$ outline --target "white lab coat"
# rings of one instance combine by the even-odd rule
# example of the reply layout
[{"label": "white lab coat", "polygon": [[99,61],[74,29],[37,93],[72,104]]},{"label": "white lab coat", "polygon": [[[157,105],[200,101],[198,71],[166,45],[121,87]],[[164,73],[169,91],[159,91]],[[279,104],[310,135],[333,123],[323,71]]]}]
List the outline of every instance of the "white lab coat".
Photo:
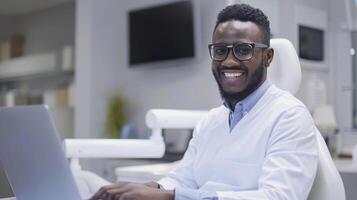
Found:
[{"label": "white lab coat", "polygon": [[304,105],[292,95],[272,85],[256,104],[238,123],[230,133],[229,126],[229,110],[223,106],[211,110],[206,118],[201,121],[196,128],[192,139],[183,159],[177,168],[158,182],[166,189],[175,189],[175,200],[198,199],[219,199],[250,200],[266,199],[273,200],[306,200],[311,189],[316,173],[318,160],[316,134],[319,134],[308,111]]}]

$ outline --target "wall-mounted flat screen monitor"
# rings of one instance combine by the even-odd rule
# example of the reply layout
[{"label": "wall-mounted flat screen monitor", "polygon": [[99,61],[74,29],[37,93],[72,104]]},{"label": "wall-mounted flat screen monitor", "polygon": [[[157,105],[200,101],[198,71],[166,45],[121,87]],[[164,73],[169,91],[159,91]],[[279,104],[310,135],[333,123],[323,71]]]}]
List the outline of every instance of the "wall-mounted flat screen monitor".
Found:
[{"label": "wall-mounted flat screen monitor", "polygon": [[194,57],[194,29],[193,6],[191,1],[180,1],[172,3],[138,10],[133,10],[129,12],[129,60],[130,66],[134,66],[137,64],[160,61]]},{"label": "wall-mounted flat screen monitor", "polygon": [[324,31],[320,29],[310,27],[301,25],[299,25],[299,57],[307,60],[318,61],[323,61],[324,59]]}]

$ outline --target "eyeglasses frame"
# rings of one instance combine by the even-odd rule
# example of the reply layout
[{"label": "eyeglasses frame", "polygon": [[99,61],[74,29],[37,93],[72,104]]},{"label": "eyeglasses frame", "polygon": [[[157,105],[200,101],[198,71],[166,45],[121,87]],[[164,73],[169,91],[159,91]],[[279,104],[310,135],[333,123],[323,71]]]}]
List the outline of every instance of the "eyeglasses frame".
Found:
[{"label": "eyeglasses frame", "polygon": [[[212,60],[217,61],[223,61],[228,58],[229,52],[230,51],[232,51],[235,58],[239,60],[240,61],[247,61],[251,59],[253,57],[255,49],[258,48],[264,49],[269,48],[269,46],[265,44],[261,43],[256,43],[252,42],[254,43],[236,43],[228,45],[224,43],[213,43],[208,45],[209,53]],[[253,50],[252,54],[251,55],[248,59],[239,59],[238,57],[232,49],[239,45],[243,45],[241,44],[247,44],[251,46]],[[211,49],[213,46],[217,46],[219,45],[223,45],[228,48],[228,52],[224,58],[225,59],[214,59],[212,53],[211,54]]]}]

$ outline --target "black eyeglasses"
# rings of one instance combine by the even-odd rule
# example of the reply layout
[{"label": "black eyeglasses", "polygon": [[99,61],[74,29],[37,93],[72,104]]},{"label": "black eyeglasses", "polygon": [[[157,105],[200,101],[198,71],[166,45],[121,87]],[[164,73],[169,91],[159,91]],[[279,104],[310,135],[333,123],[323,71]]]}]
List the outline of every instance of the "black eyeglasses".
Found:
[{"label": "black eyeglasses", "polygon": [[218,43],[216,44],[209,44],[208,46],[210,55],[212,60],[218,61],[222,61],[226,59],[229,53],[229,49],[232,49],[233,53],[234,56],[240,61],[246,61],[252,58],[254,54],[254,49],[257,48],[268,48],[268,45],[263,44],[259,43],[242,43],[232,44],[228,45],[223,43]]}]

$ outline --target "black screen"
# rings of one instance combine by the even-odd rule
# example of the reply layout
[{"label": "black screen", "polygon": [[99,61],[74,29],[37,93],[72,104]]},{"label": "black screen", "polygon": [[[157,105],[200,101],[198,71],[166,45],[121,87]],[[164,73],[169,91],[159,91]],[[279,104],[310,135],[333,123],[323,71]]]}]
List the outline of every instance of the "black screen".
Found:
[{"label": "black screen", "polygon": [[323,61],[324,57],[324,38],[323,34],[324,34],[323,30],[318,29],[299,25],[299,57],[302,58],[315,61]]},{"label": "black screen", "polygon": [[193,12],[192,3],[189,1],[181,1],[179,2],[173,3],[151,8],[143,9],[129,12],[129,60],[130,64],[135,64],[182,58],[194,57],[194,42],[193,19]]}]

